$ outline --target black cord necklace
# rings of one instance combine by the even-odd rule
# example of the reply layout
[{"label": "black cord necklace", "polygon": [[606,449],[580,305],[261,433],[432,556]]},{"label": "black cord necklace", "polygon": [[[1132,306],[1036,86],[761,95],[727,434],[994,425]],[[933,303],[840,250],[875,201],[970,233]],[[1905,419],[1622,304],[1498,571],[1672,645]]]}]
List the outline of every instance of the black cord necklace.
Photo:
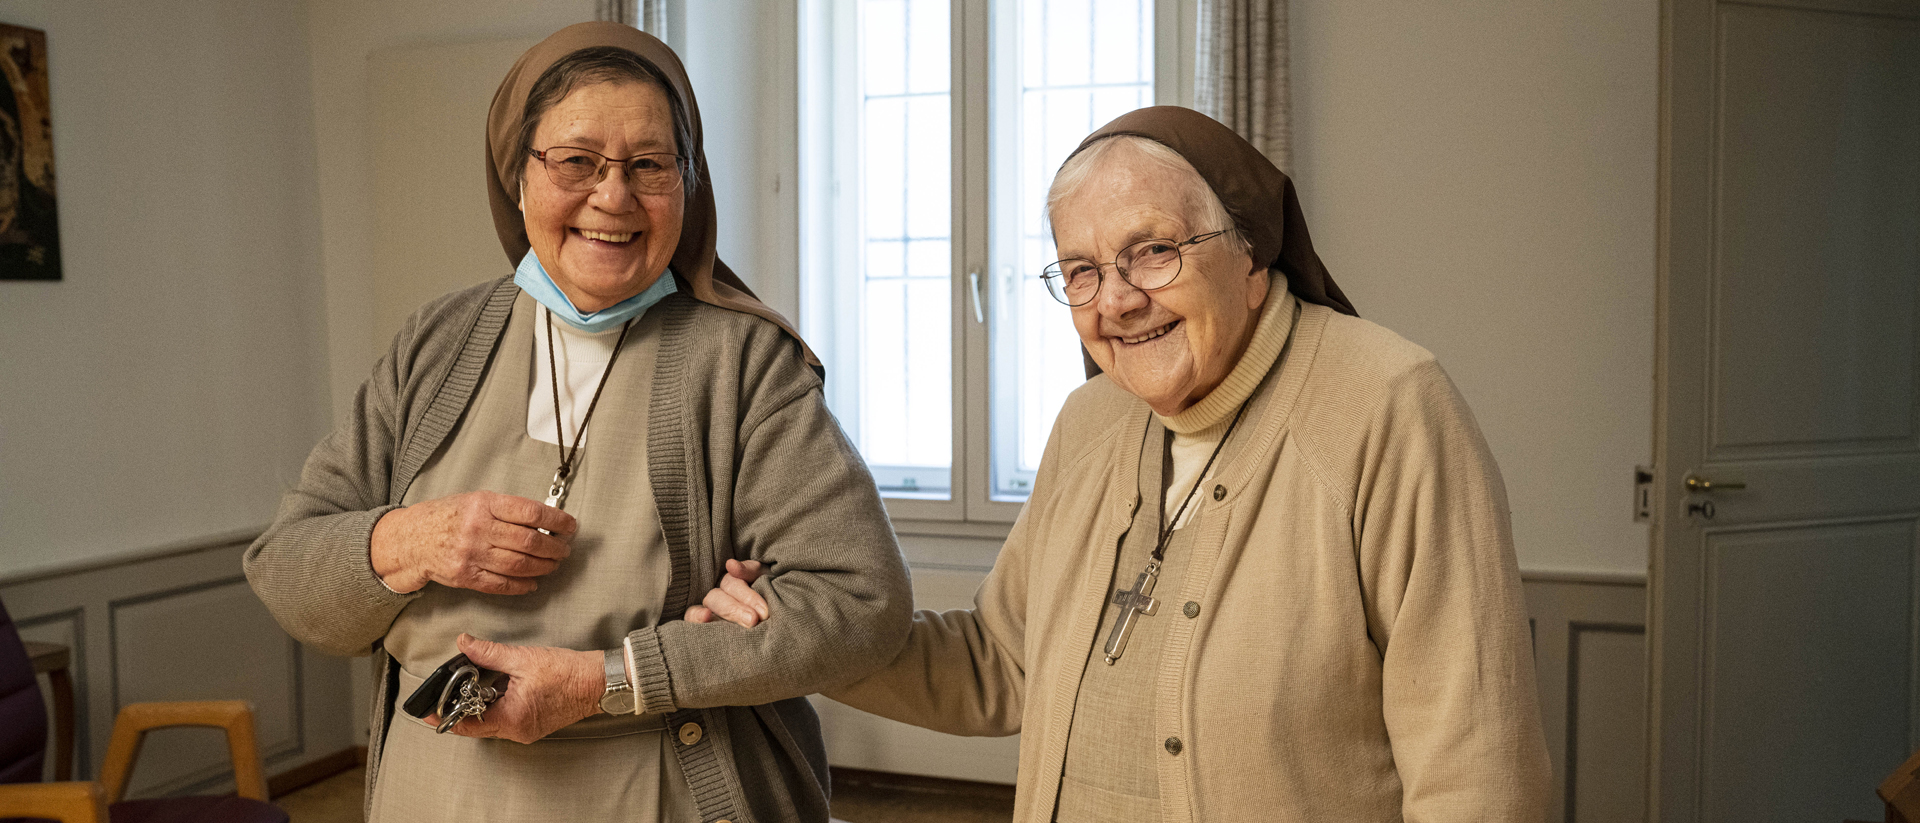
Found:
[{"label": "black cord necklace", "polygon": [[546,335],[556,432],[556,445],[559,452],[560,463],[553,477],[545,504],[557,508],[562,508],[569,491],[574,467],[580,455],[580,448],[585,432],[633,322],[629,320],[624,324],[576,434],[571,448],[567,448],[561,422],[562,412],[559,398],[557,364],[553,330],[554,318],[552,312],[547,311]]},{"label": "black cord necklace", "polygon": [[1103,650],[1107,665],[1113,665],[1121,657],[1137,614],[1151,616],[1157,611],[1158,601],[1151,596],[1173,533],[1244,414],[1249,401],[1243,401],[1179,507],[1158,533],[1155,548],[1148,563],[1132,588],[1115,592],[1110,602],[1119,607],[1112,630]]}]

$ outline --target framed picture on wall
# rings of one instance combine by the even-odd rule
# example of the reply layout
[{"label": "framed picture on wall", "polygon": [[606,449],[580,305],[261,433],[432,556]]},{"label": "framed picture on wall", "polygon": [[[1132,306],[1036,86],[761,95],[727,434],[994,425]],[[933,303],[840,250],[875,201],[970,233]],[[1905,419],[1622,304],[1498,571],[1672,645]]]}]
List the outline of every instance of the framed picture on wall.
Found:
[{"label": "framed picture on wall", "polygon": [[57,221],[55,177],[51,129],[46,34],[40,30],[0,24],[0,69],[7,81],[0,89],[0,280],[61,280],[62,274]]}]

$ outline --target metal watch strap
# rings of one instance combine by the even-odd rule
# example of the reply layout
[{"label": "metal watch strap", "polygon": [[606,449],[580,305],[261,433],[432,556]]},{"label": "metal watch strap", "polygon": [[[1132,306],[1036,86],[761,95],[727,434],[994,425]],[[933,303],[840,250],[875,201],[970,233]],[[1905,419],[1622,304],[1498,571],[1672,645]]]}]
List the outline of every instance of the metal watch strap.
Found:
[{"label": "metal watch strap", "polygon": [[605,651],[603,661],[605,688],[600,703],[602,710],[614,714],[632,714],[637,701],[632,686],[628,679],[624,648],[617,647]]}]

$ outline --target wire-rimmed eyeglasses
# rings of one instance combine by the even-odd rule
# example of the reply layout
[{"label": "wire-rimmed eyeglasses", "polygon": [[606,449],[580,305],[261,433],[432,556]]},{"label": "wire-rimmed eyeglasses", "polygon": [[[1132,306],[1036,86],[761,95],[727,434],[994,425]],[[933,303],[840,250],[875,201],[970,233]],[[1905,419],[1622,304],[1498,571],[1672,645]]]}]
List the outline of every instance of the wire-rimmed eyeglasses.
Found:
[{"label": "wire-rimmed eyeglasses", "polygon": [[1110,264],[1101,264],[1082,258],[1063,259],[1048,266],[1041,276],[1052,297],[1070,307],[1085,305],[1095,297],[1104,279],[1102,269],[1107,265],[1113,266],[1120,277],[1136,289],[1147,291],[1161,289],[1172,283],[1183,270],[1182,249],[1224,234],[1229,230],[1221,230],[1194,236],[1184,241],[1165,239],[1142,240],[1124,247]]},{"label": "wire-rimmed eyeglasses", "polygon": [[625,172],[630,185],[639,193],[653,195],[672,193],[682,186],[684,159],[672,153],[646,153],[616,160],[588,149],[566,146],[557,146],[544,150],[529,149],[529,154],[543,162],[551,181],[561,189],[569,191],[586,191],[594,188],[604,179],[610,164],[618,163]]}]

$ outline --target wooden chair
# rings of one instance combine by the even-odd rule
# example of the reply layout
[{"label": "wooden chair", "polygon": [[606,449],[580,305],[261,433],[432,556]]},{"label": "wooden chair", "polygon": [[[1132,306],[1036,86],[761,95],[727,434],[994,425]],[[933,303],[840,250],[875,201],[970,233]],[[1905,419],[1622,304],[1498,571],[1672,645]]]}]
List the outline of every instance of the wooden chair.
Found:
[{"label": "wooden chair", "polygon": [[1878,795],[1886,804],[1886,823],[1915,823],[1920,820],[1920,752],[1916,752],[1878,787]]},{"label": "wooden chair", "polygon": [[[49,819],[72,823],[170,823],[192,821],[215,823],[288,823],[287,813],[268,802],[268,793],[257,748],[251,709],[242,700],[129,704],[117,716],[100,782],[78,781],[40,783],[46,743],[46,717],[33,666],[4,605],[0,603],[0,785],[0,818],[20,817]],[[235,772],[237,796],[163,798],[122,800],[134,762],[147,731],[173,726],[208,726],[224,728]]]}]

